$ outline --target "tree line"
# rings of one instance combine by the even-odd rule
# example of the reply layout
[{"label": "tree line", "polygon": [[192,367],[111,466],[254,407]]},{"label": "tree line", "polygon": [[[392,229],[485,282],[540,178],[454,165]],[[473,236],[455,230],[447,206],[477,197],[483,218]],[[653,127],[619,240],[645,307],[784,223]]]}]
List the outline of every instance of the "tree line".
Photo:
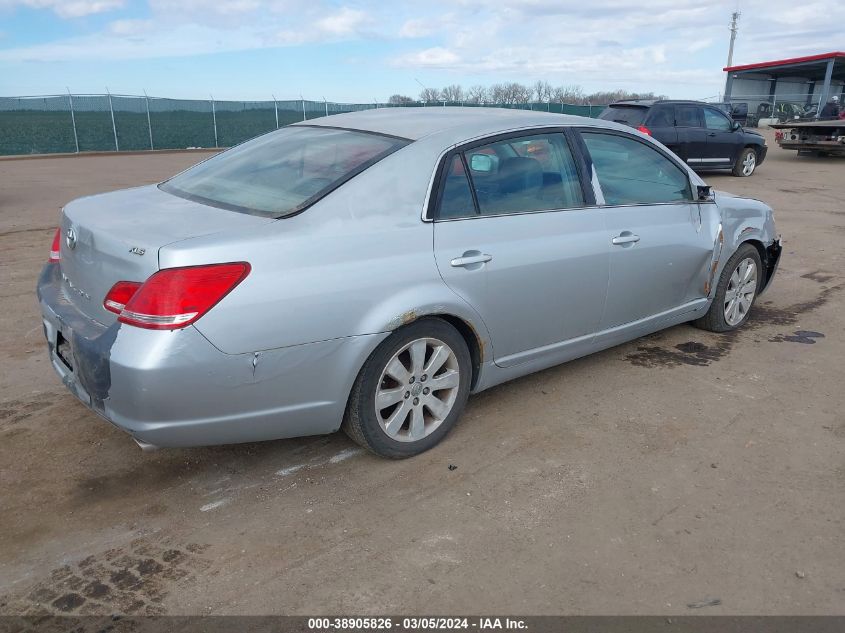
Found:
[{"label": "tree line", "polygon": [[605,91],[586,94],[579,85],[553,86],[545,81],[538,81],[531,85],[526,85],[516,82],[495,83],[489,86],[475,85],[466,88],[455,83],[440,89],[426,87],[420,93],[418,99],[399,94],[392,95],[388,102],[395,105],[404,105],[421,102],[430,103],[440,103],[444,102],[478,104],[525,104],[533,102],[547,102],[580,105],[596,104],[601,105],[624,99],[655,99],[666,98],[665,95],[657,95],[652,92],[644,93],[629,92],[625,90]]}]

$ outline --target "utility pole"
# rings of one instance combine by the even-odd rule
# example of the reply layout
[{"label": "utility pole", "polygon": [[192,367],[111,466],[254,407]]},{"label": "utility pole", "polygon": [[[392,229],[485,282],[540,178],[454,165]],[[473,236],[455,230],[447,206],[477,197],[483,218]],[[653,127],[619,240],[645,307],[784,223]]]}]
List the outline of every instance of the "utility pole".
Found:
[{"label": "utility pole", "polygon": [[[731,34],[727,62],[726,67],[731,68],[733,61],[733,54],[737,31],[738,30],[737,23],[741,13],[738,11],[733,12],[730,30]],[[732,92],[732,84],[733,76],[729,71],[726,78],[724,94],[724,100],[729,103],[731,102]]]},{"label": "utility pole", "polygon": [[732,21],[730,29],[731,35],[728,55],[727,62],[727,67],[732,66],[733,55],[736,36],[738,28],[737,23],[741,13],[737,11],[732,14]]}]

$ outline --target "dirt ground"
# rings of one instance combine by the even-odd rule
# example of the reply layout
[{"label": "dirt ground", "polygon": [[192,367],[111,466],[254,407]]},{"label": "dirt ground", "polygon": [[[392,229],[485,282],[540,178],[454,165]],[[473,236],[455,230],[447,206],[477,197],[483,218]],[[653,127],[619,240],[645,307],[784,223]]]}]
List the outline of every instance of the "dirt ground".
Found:
[{"label": "dirt ground", "polygon": [[[48,362],[34,290],[62,204],[78,196],[156,181],[197,161],[201,153],[0,161],[0,359],[0,612],[223,614],[599,614],[845,614],[845,336],[845,274],[842,244],[845,239],[845,160],[800,157],[777,148],[770,136],[770,156],[753,177],[705,176],[717,188],[760,198],[773,206],[786,245],[778,276],[745,329],[732,336],[716,336],[684,325],[490,390],[471,399],[462,421],[441,446],[410,461],[386,461],[364,453],[342,435],[212,448],[142,453],[130,438],[91,413],[64,389]],[[722,603],[695,610],[687,605],[713,599]]]}]

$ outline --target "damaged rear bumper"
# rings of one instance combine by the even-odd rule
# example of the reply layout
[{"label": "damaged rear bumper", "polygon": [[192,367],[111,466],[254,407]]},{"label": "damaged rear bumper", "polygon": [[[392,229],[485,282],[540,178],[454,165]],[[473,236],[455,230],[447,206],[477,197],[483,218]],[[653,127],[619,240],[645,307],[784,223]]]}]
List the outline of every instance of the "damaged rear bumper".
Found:
[{"label": "damaged rear bumper", "polygon": [[139,329],[121,324],[103,325],[83,315],[65,296],[58,264],[47,264],[39,280],[38,294],[51,363],[67,388],[88,407],[134,437],[140,444],[165,447],[225,444],[331,433],[339,428],[351,384],[365,358],[387,334],[346,338],[244,354],[225,354],[215,347],[193,326],[171,331]]}]

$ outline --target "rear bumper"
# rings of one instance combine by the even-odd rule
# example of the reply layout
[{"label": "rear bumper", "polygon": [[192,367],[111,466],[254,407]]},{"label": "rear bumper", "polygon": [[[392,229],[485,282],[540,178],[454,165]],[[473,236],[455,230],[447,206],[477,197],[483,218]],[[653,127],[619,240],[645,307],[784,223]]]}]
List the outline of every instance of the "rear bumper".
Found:
[{"label": "rear bumper", "polygon": [[39,280],[38,293],[51,363],[67,388],[87,406],[143,443],[164,447],[212,445],[331,433],[339,428],[347,398],[359,368],[384,335],[359,336],[244,354],[224,354],[192,327],[171,331],[146,330],[115,323],[107,327],[82,315],[64,296],[58,264],[48,264]]},{"label": "rear bumper", "polygon": [[815,142],[809,141],[778,141],[781,149],[803,151],[817,151],[840,155],[845,155],[845,144],[832,141],[819,141]]}]

